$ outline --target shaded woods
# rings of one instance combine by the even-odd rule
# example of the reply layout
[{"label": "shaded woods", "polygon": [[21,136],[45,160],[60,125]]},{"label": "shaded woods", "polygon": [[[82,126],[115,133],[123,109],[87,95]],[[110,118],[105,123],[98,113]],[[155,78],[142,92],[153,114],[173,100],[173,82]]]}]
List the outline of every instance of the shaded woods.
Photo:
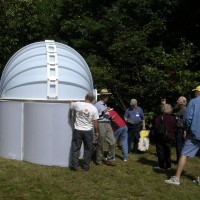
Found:
[{"label": "shaded woods", "polygon": [[137,98],[140,104],[146,112],[153,111],[158,107],[160,96],[165,96],[172,105],[180,95],[184,95],[188,98],[192,97],[191,89],[199,85],[200,75],[199,71],[200,59],[200,42],[199,38],[200,32],[200,8],[197,0],[192,1],[186,0],[86,0],[56,0],[52,1],[46,0],[0,0],[0,69],[2,71],[10,56],[22,47],[33,42],[50,39],[67,44],[79,52],[86,60],[92,72],[94,81],[95,88],[106,87],[111,90],[118,104],[122,107],[122,103],[127,106],[131,98]]}]

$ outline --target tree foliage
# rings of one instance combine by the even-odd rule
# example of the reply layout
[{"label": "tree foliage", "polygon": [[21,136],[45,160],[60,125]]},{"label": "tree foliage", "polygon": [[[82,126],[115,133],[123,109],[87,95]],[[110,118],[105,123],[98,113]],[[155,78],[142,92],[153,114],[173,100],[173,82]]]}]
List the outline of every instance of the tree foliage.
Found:
[{"label": "tree foliage", "polygon": [[130,98],[137,98],[146,111],[152,111],[159,103],[160,96],[167,96],[169,103],[175,103],[176,98],[181,95],[191,98],[191,88],[196,87],[199,83],[199,72],[200,44],[199,40],[200,26],[199,21],[200,15],[200,11],[197,0],[192,3],[188,0],[100,0],[56,0],[52,1],[44,0],[0,0],[0,46],[1,50],[0,61],[0,67],[3,68],[11,55],[17,50],[23,46],[30,43],[46,39],[53,39],[67,44],[78,51],[87,61],[93,74],[94,84],[96,88],[106,87],[112,91],[116,100],[128,106]]}]

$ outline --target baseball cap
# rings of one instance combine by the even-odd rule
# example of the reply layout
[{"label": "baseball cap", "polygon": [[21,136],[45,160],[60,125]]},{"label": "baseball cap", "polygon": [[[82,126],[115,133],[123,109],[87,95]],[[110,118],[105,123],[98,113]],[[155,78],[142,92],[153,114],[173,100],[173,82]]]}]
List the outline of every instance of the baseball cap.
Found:
[{"label": "baseball cap", "polygon": [[197,86],[196,88],[191,91],[199,91],[200,93],[200,86]]}]

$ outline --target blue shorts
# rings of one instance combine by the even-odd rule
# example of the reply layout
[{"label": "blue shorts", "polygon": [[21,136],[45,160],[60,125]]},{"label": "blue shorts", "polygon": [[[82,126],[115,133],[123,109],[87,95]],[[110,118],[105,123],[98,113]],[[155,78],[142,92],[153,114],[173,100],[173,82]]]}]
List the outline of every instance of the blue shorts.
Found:
[{"label": "blue shorts", "polygon": [[200,147],[200,140],[198,140],[191,138],[187,138],[185,142],[183,148],[181,152],[181,155],[184,155],[190,157],[195,157],[196,154]]}]

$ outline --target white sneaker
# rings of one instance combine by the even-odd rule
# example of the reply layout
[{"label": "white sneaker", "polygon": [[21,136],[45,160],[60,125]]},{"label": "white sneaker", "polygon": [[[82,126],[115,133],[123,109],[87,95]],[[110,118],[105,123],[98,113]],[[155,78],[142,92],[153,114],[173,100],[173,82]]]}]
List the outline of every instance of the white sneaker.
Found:
[{"label": "white sneaker", "polygon": [[174,176],[173,175],[170,179],[164,181],[166,182],[164,183],[176,185],[180,185],[180,181]]},{"label": "white sneaker", "polygon": [[122,161],[126,162],[129,160],[125,159]]},{"label": "white sneaker", "polygon": [[110,158],[106,158],[107,161],[115,161],[115,158],[111,158],[110,160]]}]

